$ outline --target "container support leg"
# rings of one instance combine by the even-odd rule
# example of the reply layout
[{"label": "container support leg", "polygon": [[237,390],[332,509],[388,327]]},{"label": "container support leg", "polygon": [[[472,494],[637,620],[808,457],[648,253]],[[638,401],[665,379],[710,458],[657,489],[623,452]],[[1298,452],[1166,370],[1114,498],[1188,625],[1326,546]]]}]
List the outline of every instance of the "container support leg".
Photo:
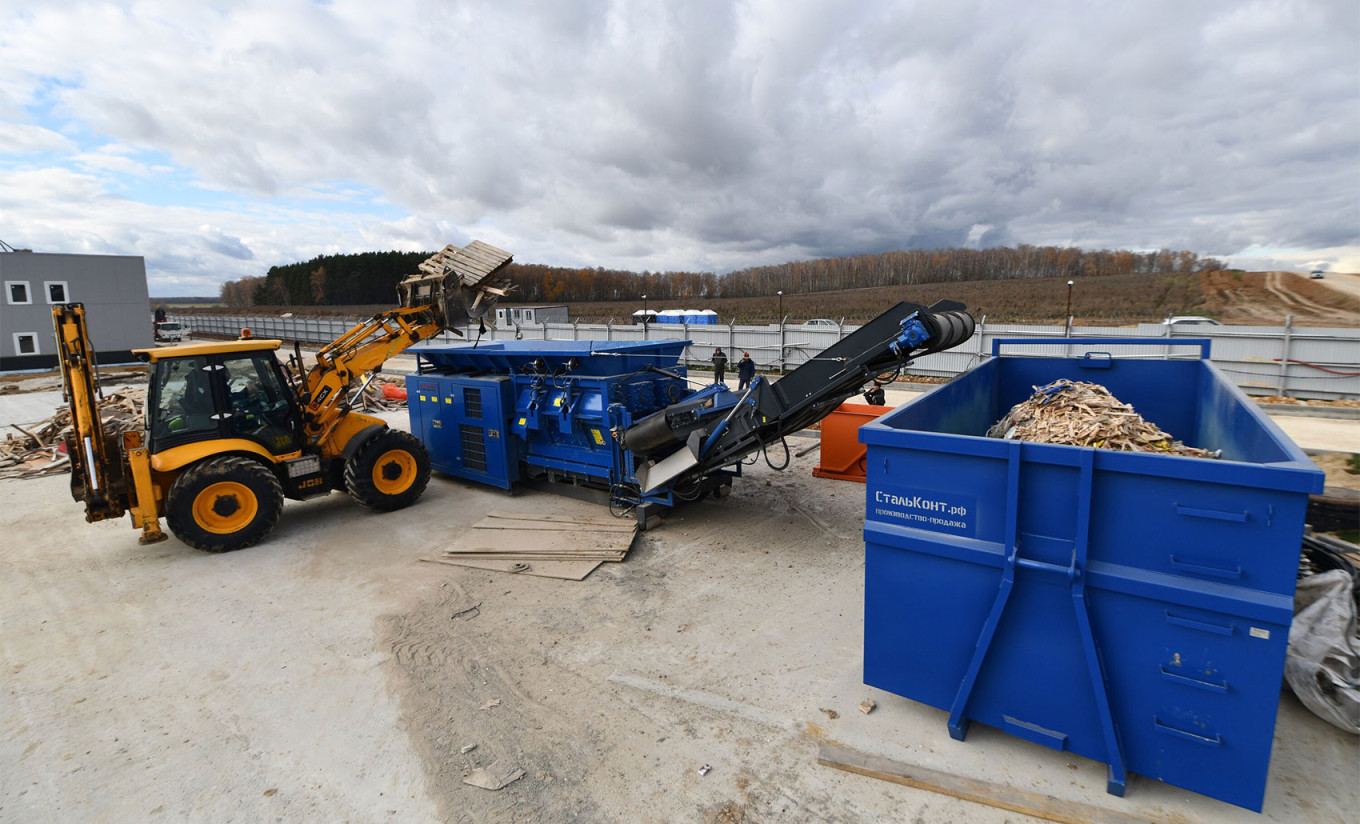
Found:
[{"label": "container support leg", "polygon": [[1081,480],[1079,486],[1078,516],[1071,587],[1076,621],[1107,752],[1107,793],[1121,797],[1125,794],[1126,779],[1122,756],[1114,723],[1102,668],[1084,595],[1085,585],[1085,569],[1089,547],[1090,512],[1092,503],[1093,469],[1095,450],[1084,450],[1080,464]]},{"label": "container support leg", "polygon": [[961,741],[965,739],[970,721],[964,717],[968,700],[974,687],[1013,587],[1017,554],[1019,476],[1020,464],[1020,441],[1009,441],[1006,521],[1005,532],[1004,560],[998,594],[983,626],[973,654],[952,705],[948,725],[950,737]]}]

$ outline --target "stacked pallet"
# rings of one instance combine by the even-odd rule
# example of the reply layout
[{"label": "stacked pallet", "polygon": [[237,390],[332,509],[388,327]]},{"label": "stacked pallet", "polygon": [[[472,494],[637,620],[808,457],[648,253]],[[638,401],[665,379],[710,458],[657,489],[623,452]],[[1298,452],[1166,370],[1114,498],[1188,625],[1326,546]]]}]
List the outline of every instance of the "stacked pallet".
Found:
[{"label": "stacked pallet", "polygon": [[431,562],[513,573],[581,581],[602,563],[622,561],[626,557],[637,529],[636,521],[575,514],[538,514],[492,512],[469,529],[438,557],[421,559]]}]

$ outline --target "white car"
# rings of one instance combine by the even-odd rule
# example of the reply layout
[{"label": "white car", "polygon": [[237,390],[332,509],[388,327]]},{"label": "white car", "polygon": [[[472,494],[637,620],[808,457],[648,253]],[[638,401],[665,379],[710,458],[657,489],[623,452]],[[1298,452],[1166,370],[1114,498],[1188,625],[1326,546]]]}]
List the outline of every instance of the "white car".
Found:
[{"label": "white car", "polygon": [[830,319],[821,318],[805,321],[801,326],[808,327],[839,328],[839,324]]},{"label": "white car", "polygon": [[1200,316],[1174,316],[1168,318],[1161,323],[1165,326],[1190,325],[1208,325],[1217,326],[1222,325],[1218,321],[1208,317]]},{"label": "white car", "polygon": [[1324,270],[1313,270],[1310,274],[1310,279],[1324,279],[1325,275]]}]

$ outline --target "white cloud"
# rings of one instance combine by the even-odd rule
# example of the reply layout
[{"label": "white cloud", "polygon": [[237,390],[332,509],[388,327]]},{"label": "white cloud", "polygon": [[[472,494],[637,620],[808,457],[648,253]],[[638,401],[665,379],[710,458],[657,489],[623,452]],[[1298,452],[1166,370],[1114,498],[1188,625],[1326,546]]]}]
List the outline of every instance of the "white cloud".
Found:
[{"label": "white cloud", "polygon": [[[794,258],[924,246],[1019,243],[1187,249],[1223,257],[1255,248],[1360,249],[1360,79],[1354,54],[1360,21],[1347,3],[1235,2],[1000,6],[965,2],[701,2],[663,5],[587,0],[464,3],[246,0],[220,7],[162,2],[50,4],[0,17],[0,161],[11,169],[0,196],[26,205],[13,242],[54,249],[76,241],[147,254],[154,280],[200,276],[196,289],[323,251],[436,247],[477,235],[514,251],[519,260],[658,269],[727,268]],[[220,201],[150,197],[146,188],[171,181]],[[37,151],[65,154],[60,168],[23,166]],[[220,229],[211,242],[195,234],[204,223]],[[60,197],[74,186],[89,195],[80,202]],[[37,171],[65,188],[40,189]]]},{"label": "white cloud", "polygon": [[6,153],[17,155],[25,155],[43,152],[68,152],[74,150],[75,144],[68,138],[54,131],[32,124],[4,121],[0,119],[0,145]]}]

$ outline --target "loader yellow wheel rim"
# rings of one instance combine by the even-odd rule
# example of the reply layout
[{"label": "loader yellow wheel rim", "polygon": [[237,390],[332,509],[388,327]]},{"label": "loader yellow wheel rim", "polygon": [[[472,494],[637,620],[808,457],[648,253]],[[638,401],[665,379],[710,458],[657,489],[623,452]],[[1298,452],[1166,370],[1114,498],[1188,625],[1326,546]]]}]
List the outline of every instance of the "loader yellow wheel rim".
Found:
[{"label": "loader yellow wheel rim", "polygon": [[398,495],[410,488],[417,476],[417,466],[415,458],[411,453],[401,449],[393,449],[381,455],[374,465],[372,472],[372,481],[378,492],[384,495]]},{"label": "loader yellow wheel rim", "polygon": [[207,486],[195,497],[193,505],[193,517],[200,528],[215,534],[231,534],[240,531],[252,522],[258,512],[259,504],[254,492],[246,485],[232,481],[220,481]]}]

